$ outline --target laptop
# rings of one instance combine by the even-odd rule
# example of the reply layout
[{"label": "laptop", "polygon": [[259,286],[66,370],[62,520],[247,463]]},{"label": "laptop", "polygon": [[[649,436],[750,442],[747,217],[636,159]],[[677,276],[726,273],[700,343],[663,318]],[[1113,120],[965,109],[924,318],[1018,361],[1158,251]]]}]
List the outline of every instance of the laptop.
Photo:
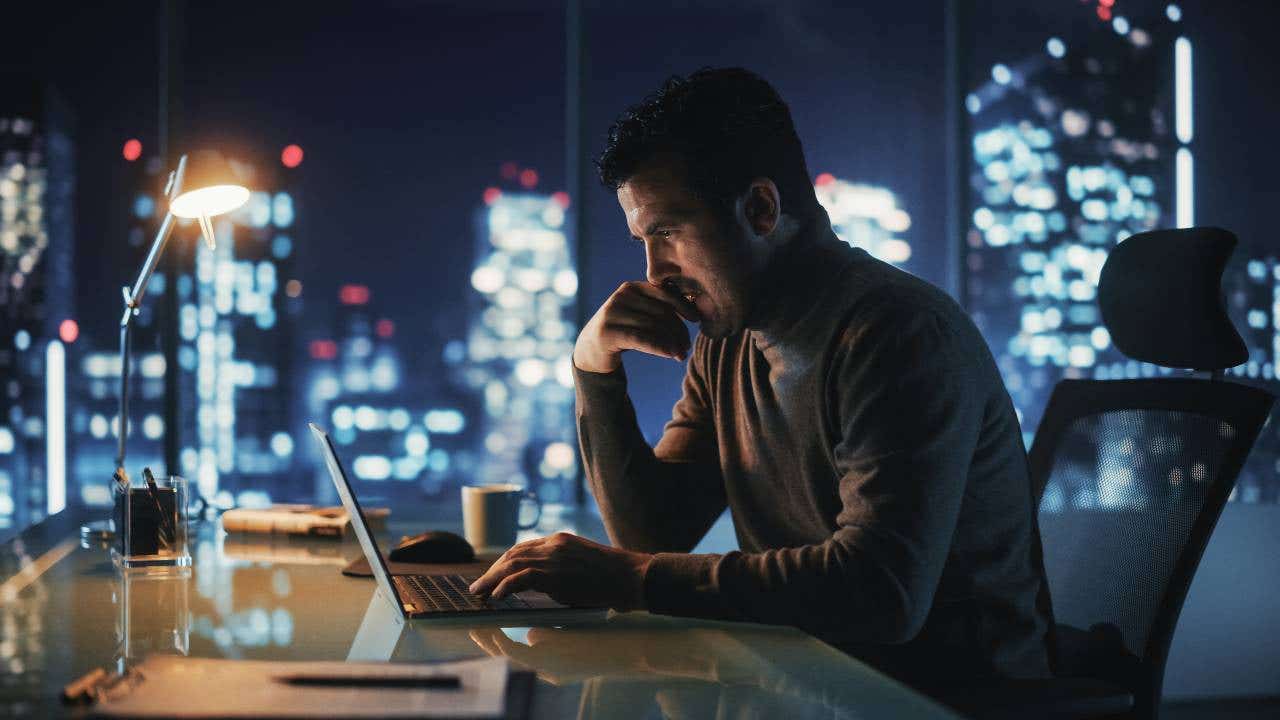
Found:
[{"label": "laptop", "polygon": [[538,617],[550,611],[562,614],[569,610],[580,610],[598,615],[603,608],[574,608],[557,602],[543,592],[523,591],[500,599],[482,598],[469,592],[468,587],[482,572],[471,575],[455,574],[391,575],[371,532],[330,437],[313,422],[310,427],[321,448],[327,466],[350,520],[352,527],[377,583],[379,592],[396,607],[403,617],[478,617],[509,613],[536,613]]}]

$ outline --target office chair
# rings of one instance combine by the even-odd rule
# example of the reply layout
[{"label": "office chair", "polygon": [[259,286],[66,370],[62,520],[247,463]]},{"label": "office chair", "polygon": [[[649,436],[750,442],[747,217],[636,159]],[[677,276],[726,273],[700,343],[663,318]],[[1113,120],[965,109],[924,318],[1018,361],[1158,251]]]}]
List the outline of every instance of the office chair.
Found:
[{"label": "office chair", "polygon": [[1116,348],[1132,359],[1166,367],[1206,371],[1210,378],[1176,377],[1112,380],[1064,380],[1055,387],[1028,455],[1048,589],[1040,598],[1057,623],[1049,635],[1055,680],[1004,683],[951,703],[977,717],[1156,718],[1166,662],[1178,615],[1208,540],[1245,460],[1275,401],[1265,390],[1222,381],[1221,370],[1247,361],[1247,349],[1226,314],[1220,278],[1237,239],[1230,232],[1215,228],[1149,231],[1126,239],[1111,252],[1101,272],[1097,296],[1102,319]]}]

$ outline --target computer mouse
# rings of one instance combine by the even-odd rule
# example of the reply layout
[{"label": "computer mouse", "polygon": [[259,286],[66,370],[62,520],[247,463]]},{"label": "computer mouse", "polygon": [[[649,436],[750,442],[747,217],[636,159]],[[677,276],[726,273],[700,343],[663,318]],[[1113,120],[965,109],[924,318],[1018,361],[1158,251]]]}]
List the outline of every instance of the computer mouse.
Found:
[{"label": "computer mouse", "polygon": [[465,539],[453,533],[442,531],[428,531],[418,535],[402,537],[401,541],[389,554],[389,559],[398,562],[425,563],[465,563],[474,561],[475,555],[473,548]]}]

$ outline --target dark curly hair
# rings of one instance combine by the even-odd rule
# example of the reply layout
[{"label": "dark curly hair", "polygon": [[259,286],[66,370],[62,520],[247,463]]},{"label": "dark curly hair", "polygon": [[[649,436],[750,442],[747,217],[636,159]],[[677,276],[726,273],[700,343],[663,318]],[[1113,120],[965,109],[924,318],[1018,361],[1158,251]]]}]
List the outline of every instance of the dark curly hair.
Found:
[{"label": "dark curly hair", "polygon": [[734,199],[744,192],[755,177],[769,177],[778,188],[783,212],[802,221],[810,218],[819,207],[789,108],[767,81],[743,68],[703,68],[686,77],[673,76],[657,91],[624,112],[611,126],[606,146],[596,162],[602,184],[616,190],[657,154],[671,153],[684,159],[688,188],[726,218],[732,212]]}]

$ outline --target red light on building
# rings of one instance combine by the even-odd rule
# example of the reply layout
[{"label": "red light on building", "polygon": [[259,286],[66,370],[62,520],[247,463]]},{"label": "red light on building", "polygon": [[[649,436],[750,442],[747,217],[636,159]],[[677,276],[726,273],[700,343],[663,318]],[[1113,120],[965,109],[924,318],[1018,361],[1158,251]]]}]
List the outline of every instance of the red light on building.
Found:
[{"label": "red light on building", "polygon": [[551,200],[561,207],[563,209],[568,209],[570,202],[570,197],[568,193],[563,191],[557,191],[551,195]]},{"label": "red light on building", "polygon": [[818,175],[814,181],[816,186],[825,186],[835,183],[835,177],[830,173],[825,173],[825,172]]},{"label": "red light on building", "polygon": [[483,196],[484,203],[487,205],[493,205],[501,196],[501,191],[495,187],[489,187],[484,191]]},{"label": "red light on building", "polygon": [[388,339],[394,335],[395,329],[394,322],[388,319],[379,319],[375,325],[375,333],[379,338]]},{"label": "red light on building", "polygon": [[303,162],[304,154],[303,150],[298,144],[290,144],[283,149],[281,155],[281,161],[284,166],[290,168],[295,168]]},{"label": "red light on building", "polygon": [[314,340],[309,345],[309,353],[313,359],[324,360],[328,360],[336,358],[337,352],[337,346],[335,342],[331,340]]},{"label": "red light on building", "polygon": [[1110,8],[1115,4],[1115,0],[1098,0],[1099,5]]},{"label": "red light on building", "polygon": [[367,304],[370,298],[370,292],[368,287],[364,285],[352,284],[347,284],[340,287],[339,298],[342,303],[348,305],[362,305]]},{"label": "red light on building", "polygon": [[533,168],[528,168],[520,172],[519,179],[521,186],[527,189],[531,189],[537,185],[538,181],[538,173]]},{"label": "red light on building", "polygon": [[1111,20],[1111,8],[1100,4],[1097,8],[1097,14],[1100,19],[1104,21],[1108,21]]},{"label": "red light on building", "polygon": [[141,156],[142,150],[142,145],[140,141],[136,139],[128,139],[123,146],[122,154],[125,160],[131,162],[136,161]]},{"label": "red light on building", "polygon": [[79,332],[78,323],[72,319],[65,319],[60,323],[59,330],[59,336],[63,342],[69,344],[74,342],[78,338]]},{"label": "red light on building", "polygon": [[505,180],[513,180],[517,177],[519,170],[517,164],[514,162],[504,162],[500,167],[500,171],[501,177]]}]

